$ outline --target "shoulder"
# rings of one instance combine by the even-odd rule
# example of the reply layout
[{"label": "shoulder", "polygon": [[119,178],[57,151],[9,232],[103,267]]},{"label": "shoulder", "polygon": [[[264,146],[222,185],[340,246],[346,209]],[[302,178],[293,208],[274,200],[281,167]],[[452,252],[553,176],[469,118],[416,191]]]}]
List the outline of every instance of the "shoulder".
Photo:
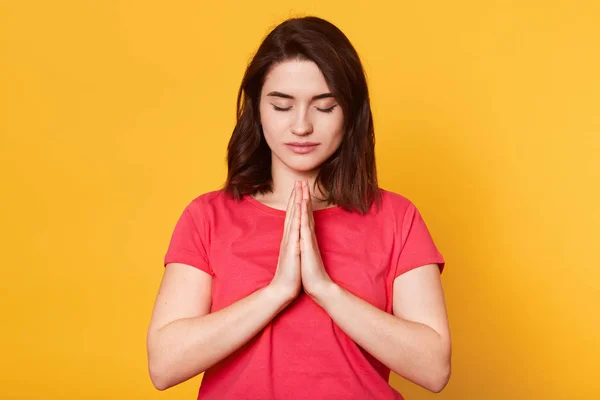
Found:
[{"label": "shoulder", "polygon": [[187,206],[185,207],[185,211],[190,213],[195,218],[204,218],[209,217],[221,211],[230,209],[236,205],[237,201],[227,194],[223,189],[219,189],[203,193],[198,195],[188,202]]},{"label": "shoulder", "polygon": [[397,219],[401,220],[408,210],[409,211],[415,208],[414,203],[410,199],[403,195],[399,193],[391,191],[386,189],[380,188],[381,200],[381,212],[385,215],[393,215]]},{"label": "shoulder", "polygon": [[224,190],[220,189],[199,194],[190,201],[188,206],[193,207],[204,207],[221,203],[229,200],[234,201],[230,196],[226,194]]}]

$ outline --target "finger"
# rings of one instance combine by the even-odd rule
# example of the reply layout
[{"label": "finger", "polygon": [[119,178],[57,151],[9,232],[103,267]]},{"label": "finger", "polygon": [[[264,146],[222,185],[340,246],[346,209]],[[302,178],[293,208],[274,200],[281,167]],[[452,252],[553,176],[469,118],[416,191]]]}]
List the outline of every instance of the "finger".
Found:
[{"label": "finger", "polygon": [[297,180],[294,184],[294,188],[291,192],[286,209],[286,214],[284,224],[284,235],[286,235],[289,230],[291,223],[293,213],[294,209],[294,206],[297,195]]},{"label": "finger", "polygon": [[305,183],[304,192],[304,198],[306,198],[308,202],[307,205],[308,206],[307,210],[309,213],[312,212],[312,201],[310,187],[310,186],[307,180]]},{"label": "finger", "polygon": [[294,191],[294,195],[293,212],[291,221],[290,225],[291,231],[295,236],[293,237],[299,236],[299,228],[292,227],[296,218],[300,218],[301,211],[300,207],[301,199],[301,182],[297,181],[295,185]]},{"label": "finger", "polygon": [[303,199],[304,201],[305,199],[307,208],[306,213],[306,221],[309,227],[310,227],[310,223],[312,212],[312,202],[309,189],[309,184],[307,180],[306,179],[303,183],[302,187],[303,191]]},{"label": "finger", "polygon": [[290,238],[290,242],[292,243],[297,247],[298,242],[300,238],[301,211],[301,204],[298,202],[294,202],[293,216],[292,221],[290,233],[291,237]]},{"label": "finger", "polygon": [[308,189],[308,182],[305,180],[306,181],[302,181],[302,198],[305,200],[310,200],[310,195]]},{"label": "finger", "polygon": [[300,222],[300,242],[304,242],[307,235],[306,224],[306,201],[303,197],[300,207],[300,215],[301,213]]},{"label": "finger", "polygon": [[308,210],[308,202],[304,198],[302,201],[302,215],[300,231],[303,252],[307,250],[312,241],[312,237],[313,233],[310,227],[309,215]]},{"label": "finger", "polygon": [[302,183],[299,181],[298,180],[295,188],[296,198],[295,196],[295,201],[299,206],[301,203],[303,194],[302,193]]},{"label": "finger", "polygon": [[301,228],[309,227],[308,226],[308,220],[307,205],[307,201],[306,199],[302,199],[301,208]]},{"label": "finger", "polygon": [[290,194],[288,201],[286,210],[290,210],[292,209],[292,205],[294,201],[295,192],[296,192],[295,190],[297,182],[296,180]]},{"label": "finger", "polygon": [[314,217],[313,208],[312,204],[310,187],[307,181],[306,186],[306,196],[308,200],[307,208],[308,222],[310,227],[314,229]]}]

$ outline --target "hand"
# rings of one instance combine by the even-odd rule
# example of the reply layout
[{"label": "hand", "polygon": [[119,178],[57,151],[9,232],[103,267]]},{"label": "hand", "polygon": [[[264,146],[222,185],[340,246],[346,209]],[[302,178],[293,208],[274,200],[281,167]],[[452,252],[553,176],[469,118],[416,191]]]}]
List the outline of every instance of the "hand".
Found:
[{"label": "hand", "polygon": [[313,211],[309,185],[307,181],[302,181],[302,188],[301,212],[300,231],[300,250],[302,286],[307,294],[314,299],[330,286],[333,282],[325,269],[318,246],[316,235],[315,235]]},{"label": "hand", "polygon": [[301,288],[300,261],[300,239],[299,235],[300,227],[301,209],[302,189],[299,181],[296,183],[288,201],[284,226],[284,231],[280,247],[278,262],[275,274],[270,285],[275,288],[279,289],[284,296],[290,301],[299,295]]}]

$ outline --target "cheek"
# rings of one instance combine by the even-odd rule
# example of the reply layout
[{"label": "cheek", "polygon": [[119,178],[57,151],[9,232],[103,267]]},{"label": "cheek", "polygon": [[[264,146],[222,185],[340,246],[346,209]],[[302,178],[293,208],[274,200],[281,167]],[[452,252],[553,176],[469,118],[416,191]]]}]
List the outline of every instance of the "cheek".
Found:
[{"label": "cheek", "polygon": [[341,142],[343,134],[343,119],[341,116],[333,117],[332,115],[330,119],[324,120],[322,125],[320,126],[320,130],[327,133],[327,135],[332,143],[333,144],[338,144]]},{"label": "cheek", "polygon": [[268,146],[272,149],[277,146],[277,141],[281,138],[285,136],[285,127],[287,126],[284,120],[281,115],[275,114],[277,113],[273,110],[266,107],[261,107],[260,119],[262,127],[263,134],[266,142]]},{"label": "cheek", "polygon": [[260,117],[261,123],[266,136],[267,131],[271,133],[276,133],[280,131],[289,125],[286,118],[286,113],[274,111],[271,106],[267,105],[268,106],[261,106],[260,111]]}]

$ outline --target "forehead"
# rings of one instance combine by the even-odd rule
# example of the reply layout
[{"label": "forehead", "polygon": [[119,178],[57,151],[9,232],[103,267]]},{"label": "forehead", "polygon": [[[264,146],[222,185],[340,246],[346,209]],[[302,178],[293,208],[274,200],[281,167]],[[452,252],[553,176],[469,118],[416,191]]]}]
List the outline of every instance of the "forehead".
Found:
[{"label": "forehead", "polygon": [[308,98],[324,93],[330,92],[330,91],[323,75],[318,67],[314,62],[305,60],[289,60],[274,65],[266,75],[262,90],[263,95],[272,91],[278,91],[299,98],[305,97]]}]

